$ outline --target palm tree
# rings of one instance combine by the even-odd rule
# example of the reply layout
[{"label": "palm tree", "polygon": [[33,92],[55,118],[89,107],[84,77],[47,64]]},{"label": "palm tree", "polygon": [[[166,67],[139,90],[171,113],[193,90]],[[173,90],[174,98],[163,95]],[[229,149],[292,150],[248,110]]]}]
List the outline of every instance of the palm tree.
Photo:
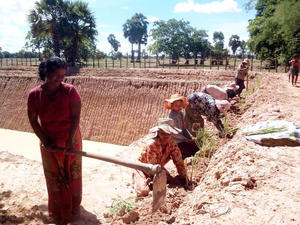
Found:
[{"label": "palm tree", "polygon": [[65,3],[61,0],[43,0],[35,3],[35,8],[29,13],[28,19],[30,24],[31,32],[33,36],[40,37],[48,35],[46,34],[51,34],[53,51],[56,56],[60,56],[60,46],[62,37],[59,30],[60,26],[59,25],[62,14],[65,8]]},{"label": "palm tree", "polygon": [[247,42],[246,42],[243,40],[242,39],[240,47],[242,55],[243,60],[244,58],[244,57],[247,47]]},{"label": "palm tree", "polygon": [[138,44],[138,54],[137,61],[140,61],[141,55],[141,44],[147,44],[147,40],[148,36],[147,31],[148,21],[145,19],[147,19],[144,15],[140,13],[136,13],[132,18],[127,20],[125,24],[123,26],[124,37],[128,39],[132,46],[132,54],[131,58],[133,62],[134,58],[133,44]]},{"label": "palm tree", "polygon": [[234,55],[235,55],[236,49],[237,51],[238,47],[241,47],[241,43],[240,38],[238,35],[232,35],[229,40],[229,46],[230,46],[232,50]]},{"label": "palm tree", "polygon": [[221,32],[217,32],[217,31],[213,33],[214,49],[213,53],[215,57],[219,60],[222,56],[224,49],[224,34]]},{"label": "palm tree", "polygon": [[116,52],[117,52],[119,47],[120,47],[120,42],[116,40],[115,36],[114,34],[110,34],[107,39],[108,39],[108,41],[111,45],[112,49]]},{"label": "palm tree", "polygon": [[74,2],[67,2],[67,7],[61,22],[61,27],[63,30],[65,38],[64,40],[65,48],[65,56],[68,63],[72,66],[74,66],[76,62],[80,62],[80,58],[78,54],[79,46],[84,42],[89,42],[94,43],[96,34],[97,34],[96,27],[95,19],[93,15],[88,8],[88,4],[80,1]]}]

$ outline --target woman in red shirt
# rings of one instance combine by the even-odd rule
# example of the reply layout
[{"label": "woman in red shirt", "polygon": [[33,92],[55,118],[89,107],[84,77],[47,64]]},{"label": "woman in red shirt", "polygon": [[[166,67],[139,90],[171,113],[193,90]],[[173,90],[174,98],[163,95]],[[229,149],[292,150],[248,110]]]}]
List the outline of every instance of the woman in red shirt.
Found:
[{"label": "woman in red shirt", "polygon": [[45,83],[34,88],[30,91],[28,99],[28,117],[31,125],[35,133],[41,141],[40,147],[44,171],[48,193],[48,207],[49,215],[61,223],[66,223],[72,220],[73,216],[79,216],[82,193],[81,156],[69,155],[54,147],[58,147],[80,151],[82,148],[82,140],[79,125],[81,106],[81,100],[79,95],[74,86],[63,82],[66,71],[66,62],[58,57],[52,57],[41,63],[39,67],[39,76]]}]

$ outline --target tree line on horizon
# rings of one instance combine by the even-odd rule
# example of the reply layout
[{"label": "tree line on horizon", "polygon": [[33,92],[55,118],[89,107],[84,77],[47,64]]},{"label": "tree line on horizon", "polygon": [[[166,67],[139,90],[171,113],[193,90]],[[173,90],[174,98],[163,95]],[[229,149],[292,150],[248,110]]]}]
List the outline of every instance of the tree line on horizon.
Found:
[{"label": "tree line on horizon", "polygon": [[[97,32],[95,18],[93,14],[88,8],[88,4],[80,1],[54,0],[40,0],[31,11],[28,20],[30,24],[30,30],[26,38],[25,49],[31,48],[32,52],[25,51],[24,49],[17,53],[2,52],[0,47],[0,57],[6,57],[15,56],[15,57],[32,55],[42,57],[48,57],[52,55],[60,56],[65,58],[69,65],[73,66],[92,57],[103,58],[108,55],[96,48],[96,38]],[[131,61],[135,60],[135,52],[137,52],[136,62],[149,55],[145,50],[141,51],[141,46],[145,45],[152,54],[157,55],[166,56],[174,60],[181,58],[199,58],[204,59],[209,56],[219,59],[229,56],[229,51],[224,46],[224,33],[217,31],[213,33],[213,43],[208,42],[208,35],[206,31],[192,27],[188,21],[172,19],[167,21],[161,20],[154,22],[153,28],[148,32],[148,22],[146,17],[140,13],[136,13],[122,25],[124,37],[131,43]],[[249,21],[248,29],[250,34],[250,38],[247,42],[243,40],[237,35],[231,35],[228,45],[231,49],[234,56],[239,48],[240,50],[240,58],[252,51],[258,59],[273,59],[278,57],[281,62],[286,63],[291,57],[295,53],[300,50],[300,18],[299,14],[300,4],[295,0],[249,0],[247,4],[249,8],[255,8],[256,12],[256,17]],[[118,51],[120,43],[112,33],[107,38],[112,48],[109,57],[118,58],[122,57],[122,53]],[[147,46],[149,36],[151,36],[153,43]],[[137,45],[137,50],[134,50],[134,45]]]}]

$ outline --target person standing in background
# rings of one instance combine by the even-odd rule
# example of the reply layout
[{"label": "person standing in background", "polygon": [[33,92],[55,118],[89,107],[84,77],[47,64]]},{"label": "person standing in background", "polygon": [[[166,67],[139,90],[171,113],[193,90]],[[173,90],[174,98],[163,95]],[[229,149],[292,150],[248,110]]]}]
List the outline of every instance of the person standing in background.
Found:
[{"label": "person standing in background", "polygon": [[296,54],[292,57],[294,58],[289,62],[290,66],[290,74],[292,77],[292,85],[295,86],[296,86],[296,85],[298,78],[300,64],[299,60],[299,56],[300,55]]},{"label": "person standing in background", "polygon": [[248,81],[248,68],[249,60],[245,59],[241,64],[238,69],[235,78],[235,84],[239,86],[239,87],[236,91],[236,95],[237,93],[240,98],[241,91],[242,92],[244,88],[245,90],[245,86],[244,82],[246,78]]}]

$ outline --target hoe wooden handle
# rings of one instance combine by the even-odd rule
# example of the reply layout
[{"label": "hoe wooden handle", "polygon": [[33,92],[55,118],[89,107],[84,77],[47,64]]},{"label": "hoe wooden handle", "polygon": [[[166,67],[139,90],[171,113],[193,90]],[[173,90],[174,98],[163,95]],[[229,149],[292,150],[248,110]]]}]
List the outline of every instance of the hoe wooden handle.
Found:
[{"label": "hoe wooden handle", "polygon": [[[115,157],[109,157],[104,155],[91,153],[86,152],[82,151],[70,150],[65,151],[66,154],[74,154],[87,157],[96,159],[112,163],[120,165],[134,169],[140,170],[152,175],[154,175],[158,173],[158,172],[162,170],[162,168],[160,165],[156,165],[144,163],[133,161],[126,160]],[[53,149],[67,150],[65,148],[57,147],[53,147]]]}]

